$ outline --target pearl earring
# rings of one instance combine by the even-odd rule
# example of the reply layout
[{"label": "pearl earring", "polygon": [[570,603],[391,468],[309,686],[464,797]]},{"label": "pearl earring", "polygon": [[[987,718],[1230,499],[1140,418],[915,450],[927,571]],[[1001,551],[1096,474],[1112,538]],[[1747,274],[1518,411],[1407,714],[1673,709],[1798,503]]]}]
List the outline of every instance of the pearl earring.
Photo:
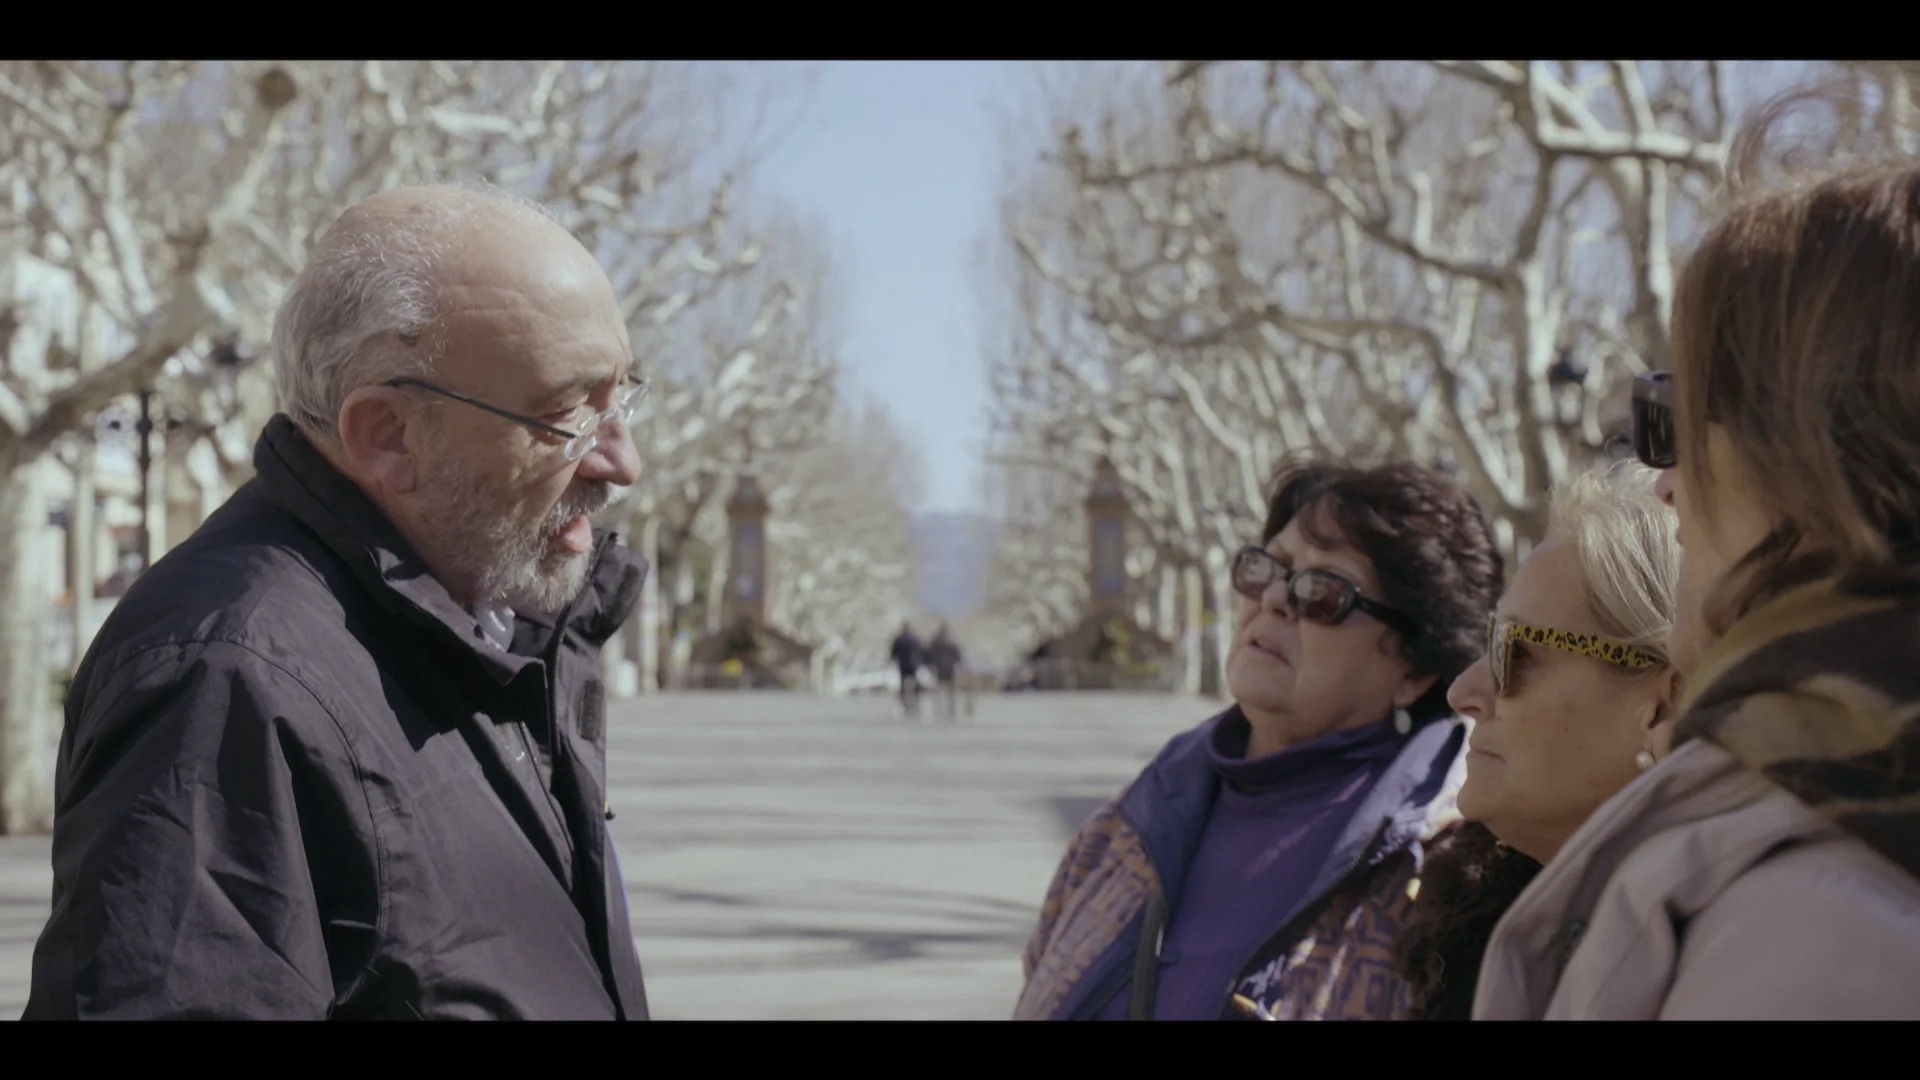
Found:
[{"label": "pearl earring", "polygon": [[1637,767],[1640,771],[1645,771],[1651,768],[1656,762],[1656,760],[1650,751],[1643,749],[1636,754],[1634,761]]},{"label": "pearl earring", "polygon": [[1398,734],[1405,735],[1411,731],[1411,718],[1406,709],[1396,709],[1394,716],[1394,728]]}]

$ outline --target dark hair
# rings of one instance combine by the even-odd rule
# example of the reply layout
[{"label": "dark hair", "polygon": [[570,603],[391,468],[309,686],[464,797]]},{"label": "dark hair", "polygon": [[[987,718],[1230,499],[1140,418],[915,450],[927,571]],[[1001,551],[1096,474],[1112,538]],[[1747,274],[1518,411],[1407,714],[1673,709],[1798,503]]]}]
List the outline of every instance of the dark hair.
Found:
[{"label": "dark hair", "polygon": [[1448,828],[1434,841],[1422,868],[1414,908],[1395,946],[1395,966],[1413,989],[1412,1020],[1470,1020],[1481,962],[1494,927],[1542,867],[1540,863],[1500,842],[1484,824],[1462,822]]},{"label": "dark hair", "polygon": [[1733,144],[1729,174],[1737,199],[1692,252],[1674,286],[1671,331],[1680,468],[1696,505],[1712,516],[1714,487],[1704,454],[1710,422],[1722,426],[1773,530],[1712,588],[1706,610],[1709,631],[1719,635],[1757,605],[1800,583],[1823,577],[1868,578],[1920,560],[1920,162],[1901,154],[1861,159],[1815,147],[1823,166],[1811,171],[1796,163],[1787,128],[1803,107],[1824,105],[1844,116],[1861,106],[1852,94],[1830,83],[1778,97],[1744,124]]},{"label": "dark hair", "polygon": [[1410,618],[1421,632],[1411,637],[1396,634],[1400,652],[1415,674],[1435,676],[1435,685],[1407,710],[1418,724],[1449,714],[1445,695],[1452,681],[1484,653],[1487,616],[1496,604],[1504,582],[1503,562],[1487,520],[1478,503],[1454,482],[1437,472],[1404,461],[1363,468],[1293,457],[1276,471],[1262,541],[1269,542],[1297,517],[1307,542],[1324,549],[1351,547],[1371,561],[1386,604]]}]

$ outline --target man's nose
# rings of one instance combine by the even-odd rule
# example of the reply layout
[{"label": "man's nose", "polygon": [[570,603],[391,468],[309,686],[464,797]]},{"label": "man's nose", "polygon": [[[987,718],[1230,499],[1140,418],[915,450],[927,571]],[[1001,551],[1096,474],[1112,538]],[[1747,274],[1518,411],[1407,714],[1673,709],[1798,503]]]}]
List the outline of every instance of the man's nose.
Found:
[{"label": "man's nose", "polygon": [[639,464],[637,449],[626,426],[616,420],[610,420],[601,432],[595,448],[580,460],[576,475],[580,478],[607,483],[619,487],[630,486],[638,480]]}]

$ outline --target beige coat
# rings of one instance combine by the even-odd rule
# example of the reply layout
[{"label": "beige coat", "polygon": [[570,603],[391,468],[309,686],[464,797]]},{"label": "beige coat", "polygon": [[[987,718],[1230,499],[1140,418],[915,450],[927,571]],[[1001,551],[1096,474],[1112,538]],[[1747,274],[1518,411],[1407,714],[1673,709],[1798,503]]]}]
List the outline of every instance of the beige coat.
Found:
[{"label": "beige coat", "polygon": [[1520,896],[1493,933],[1477,985],[1473,1019],[1920,1019],[1920,881],[1712,743],[1693,739],[1602,806]]}]

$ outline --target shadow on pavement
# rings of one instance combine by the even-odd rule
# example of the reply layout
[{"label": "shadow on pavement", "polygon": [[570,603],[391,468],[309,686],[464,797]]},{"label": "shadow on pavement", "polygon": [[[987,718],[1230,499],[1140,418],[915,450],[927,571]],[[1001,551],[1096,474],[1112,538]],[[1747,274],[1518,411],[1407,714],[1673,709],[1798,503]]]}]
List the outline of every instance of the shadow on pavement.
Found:
[{"label": "shadow on pavement", "polygon": [[702,976],[801,970],[851,968],[935,959],[1002,958],[1016,964],[1032,928],[1024,921],[981,930],[863,929],[811,925],[777,924],[722,929],[710,927],[676,932],[659,926],[651,928],[656,937],[695,938],[715,943],[775,942],[785,946],[776,958],[761,956],[727,956],[724,949],[698,959],[678,957],[649,958],[642,941],[642,962],[650,974],[692,974]]},{"label": "shadow on pavement", "polygon": [[750,897],[716,892],[677,889],[639,884],[628,881],[627,888],[630,897],[637,896],[653,898],[676,904],[681,903],[736,908],[761,906],[761,902]]}]

